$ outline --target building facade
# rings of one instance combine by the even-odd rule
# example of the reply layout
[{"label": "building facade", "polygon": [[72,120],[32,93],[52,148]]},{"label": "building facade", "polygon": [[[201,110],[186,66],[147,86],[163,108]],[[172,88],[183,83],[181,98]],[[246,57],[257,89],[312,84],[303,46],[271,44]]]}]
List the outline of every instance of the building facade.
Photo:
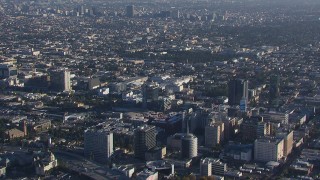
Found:
[{"label": "building facade", "polygon": [[224,138],[224,123],[220,122],[216,122],[218,123],[213,123],[207,126],[206,125],[205,132],[205,146],[210,148],[214,147],[222,142]]},{"label": "building facade", "polygon": [[270,108],[275,108],[279,107],[280,95],[280,79],[279,75],[272,75],[270,78],[269,95],[269,104]]},{"label": "building facade", "polygon": [[134,153],[136,158],[144,159],[145,157],[145,153],[149,150],[155,147],[156,147],[156,131],[155,126],[145,125],[144,125],[137,128],[134,133]]},{"label": "building facade", "polygon": [[68,70],[63,70],[61,71],[54,71],[50,73],[50,81],[51,85],[50,86],[52,90],[61,91],[67,91],[67,92],[72,90],[71,85],[70,75],[70,71]]},{"label": "building facade", "polygon": [[227,165],[226,163],[222,163],[219,159],[207,158],[200,160],[200,174],[204,176],[219,175],[224,175],[224,174],[227,170]]},{"label": "building facade", "polygon": [[196,157],[198,154],[198,141],[197,137],[192,134],[189,134],[189,133],[182,137],[181,145],[182,149],[181,150],[181,154],[182,158],[189,159]]},{"label": "building facade", "polygon": [[113,133],[107,130],[101,129],[98,130],[93,128],[92,129],[88,129],[85,131],[84,138],[84,152],[85,156],[89,158],[98,162],[104,163],[108,162],[109,157],[113,154]]},{"label": "building facade", "polygon": [[265,137],[255,140],[254,145],[254,160],[262,162],[277,161],[279,161],[284,155],[284,141],[285,140],[272,137]]},{"label": "building facade", "polygon": [[240,100],[244,98],[247,102],[248,98],[248,82],[247,80],[239,79],[232,79],[234,80],[230,80],[228,84],[228,100],[229,98],[228,104],[231,105],[240,105]]}]

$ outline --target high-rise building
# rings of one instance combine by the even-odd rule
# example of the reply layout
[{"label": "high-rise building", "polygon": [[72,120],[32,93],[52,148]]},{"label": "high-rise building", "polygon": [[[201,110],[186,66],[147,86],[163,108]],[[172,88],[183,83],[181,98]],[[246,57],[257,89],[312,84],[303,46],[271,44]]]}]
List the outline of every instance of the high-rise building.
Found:
[{"label": "high-rise building", "polygon": [[239,79],[232,79],[234,80],[230,80],[228,84],[228,104],[231,105],[240,105],[240,102],[243,98],[248,101],[248,82],[247,80]]},{"label": "high-rise building", "polygon": [[108,162],[109,157],[113,154],[113,133],[107,130],[103,129],[100,129],[90,128],[85,131],[84,136],[84,152],[85,156],[89,158],[98,162],[104,163]]},{"label": "high-rise building", "polygon": [[224,131],[224,123],[220,122],[215,122],[217,123],[212,123],[205,127],[205,146],[210,148],[214,147],[219,144],[223,141]]},{"label": "high-rise building", "polygon": [[262,138],[256,139],[254,143],[254,160],[263,162],[276,161],[280,160],[284,155],[284,139],[280,138],[268,137],[264,137]]},{"label": "high-rise building", "polygon": [[293,131],[288,131],[290,132],[278,132],[276,133],[276,137],[281,138],[285,139],[284,140],[284,156],[286,156],[286,157],[291,153],[293,146]]},{"label": "high-rise building", "polygon": [[256,127],[257,133],[256,132],[258,138],[259,137],[263,137],[267,135],[268,135],[268,129],[271,129],[267,127],[271,125],[270,124],[265,122],[258,122],[257,125],[257,129]]},{"label": "high-rise building", "polygon": [[242,98],[240,101],[240,111],[243,112],[247,112],[247,107],[248,101],[247,103],[247,98],[243,97]]},{"label": "high-rise building", "polygon": [[252,116],[252,117],[244,119],[240,126],[240,130],[242,137],[243,140],[248,141],[254,141],[257,137],[266,135],[268,131],[267,130],[269,129],[265,129],[269,126],[265,125],[265,123],[263,117],[259,116]]},{"label": "high-rise building", "polygon": [[154,83],[148,83],[150,84],[145,83],[142,87],[142,91],[143,99],[142,98],[143,104],[143,108],[147,108],[148,104],[152,103],[152,102],[160,100],[159,99],[159,89],[158,84]]},{"label": "high-rise building", "polygon": [[171,14],[172,18],[177,19],[181,18],[180,17],[180,11],[177,9],[172,9]]},{"label": "high-rise building", "polygon": [[279,75],[272,75],[270,78],[269,95],[269,107],[272,108],[278,108],[279,106],[280,90],[280,79]]},{"label": "high-rise building", "polygon": [[73,90],[71,89],[70,72],[69,70],[64,70],[62,71],[52,71],[50,74],[50,81],[51,85],[50,86],[52,90],[63,91],[69,91]]},{"label": "high-rise building", "polygon": [[181,154],[182,158],[184,158],[189,159],[197,156],[198,154],[198,141],[197,137],[192,134],[188,133],[186,135],[182,137],[181,144]]},{"label": "high-rise building", "polygon": [[134,133],[134,153],[136,158],[144,159],[145,157],[145,153],[156,146],[156,131],[155,126],[144,125],[137,128]]},{"label": "high-rise building", "polygon": [[185,110],[182,114],[182,125],[181,130],[182,128],[182,133],[188,133],[186,132],[190,130],[188,129],[186,128],[189,128],[189,120],[188,122],[189,118],[188,116],[187,118],[187,113]]},{"label": "high-rise building", "polygon": [[228,117],[228,118],[223,119],[224,127],[224,140],[227,141],[233,138],[235,134],[236,120],[236,118],[232,118]]},{"label": "high-rise building", "polygon": [[126,7],[126,16],[129,17],[134,17],[135,15],[135,10],[134,5],[130,5]]},{"label": "high-rise building", "polygon": [[208,160],[208,158],[204,158],[206,159],[201,159],[200,164],[200,175],[203,176],[211,176],[212,174],[212,165],[211,161]]},{"label": "high-rise building", "polygon": [[175,151],[179,151],[183,148],[181,148],[182,144],[181,146],[182,137],[186,134],[182,133],[177,133],[173,135],[168,137],[167,140],[167,145],[168,149]]}]

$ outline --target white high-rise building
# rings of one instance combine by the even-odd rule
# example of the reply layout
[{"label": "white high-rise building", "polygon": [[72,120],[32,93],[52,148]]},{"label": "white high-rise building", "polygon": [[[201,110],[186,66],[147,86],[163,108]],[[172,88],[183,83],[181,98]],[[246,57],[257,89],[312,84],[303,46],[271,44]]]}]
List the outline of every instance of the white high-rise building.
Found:
[{"label": "white high-rise building", "polygon": [[254,145],[254,160],[263,162],[276,161],[280,160],[284,155],[284,139],[282,139],[271,137],[265,137],[255,140]]},{"label": "white high-rise building", "polygon": [[63,85],[63,89],[65,89],[62,91],[69,91],[73,90],[71,89],[70,72],[69,70],[65,70],[63,73],[63,81],[64,81]]},{"label": "white high-rise building", "polygon": [[94,128],[90,128],[85,131],[84,136],[84,152],[85,156],[89,158],[98,162],[105,163],[107,162],[109,158],[113,153],[113,133],[109,131],[104,129],[100,129],[98,130]]}]

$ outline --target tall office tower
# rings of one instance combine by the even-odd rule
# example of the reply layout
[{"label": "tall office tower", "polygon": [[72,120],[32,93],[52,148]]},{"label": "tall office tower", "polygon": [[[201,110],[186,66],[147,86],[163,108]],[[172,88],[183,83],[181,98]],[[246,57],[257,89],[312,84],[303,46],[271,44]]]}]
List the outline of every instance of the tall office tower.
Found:
[{"label": "tall office tower", "polygon": [[205,146],[210,148],[214,147],[219,144],[223,141],[224,133],[224,123],[220,122],[216,122],[218,123],[213,123],[205,127]]},{"label": "tall office tower", "polygon": [[71,88],[71,83],[70,79],[71,79],[70,75],[70,71],[66,70],[63,72],[63,83],[64,81],[63,85],[64,91],[69,91],[73,90]]},{"label": "tall office tower", "polygon": [[232,79],[234,80],[230,80],[228,84],[228,93],[229,105],[239,105],[241,100],[242,99],[246,99],[248,102],[248,82],[247,80],[237,79]]},{"label": "tall office tower", "polygon": [[145,153],[156,146],[156,131],[155,126],[144,125],[137,128],[134,133],[134,153],[136,158],[145,159]]},{"label": "tall office tower", "polygon": [[80,14],[83,15],[85,14],[85,9],[83,5],[81,5],[80,10]]},{"label": "tall office tower", "polygon": [[279,75],[272,75],[270,78],[269,96],[269,107],[272,108],[278,108],[279,106],[280,90],[280,79]]},{"label": "tall office tower", "polygon": [[180,16],[180,11],[177,9],[172,9],[171,13],[172,17],[172,18],[177,19],[179,19],[181,15]]},{"label": "tall office tower", "polygon": [[245,98],[244,95],[240,101],[240,111],[243,112],[247,112],[247,107],[248,101],[247,103],[247,98]]},{"label": "tall office tower", "polygon": [[155,83],[146,83],[142,85],[143,104],[143,108],[147,108],[148,104],[153,103],[151,102],[158,101],[159,99],[159,84]]},{"label": "tall office tower", "polygon": [[50,79],[51,85],[50,85],[52,90],[63,91],[69,91],[73,90],[71,89],[70,72],[69,70],[64,70],[62,71],[54,71],[50,73]]},{"label": "tall office tower", "polygon": [[[240,126],[240,130],[241,134],[243,140],[248,141],[253,141],[258,137],[257,133],[259,133],[259,135],[265,134],[266,132],[266,131],[265,127],[263,123],[264,123],[263,117],[259,116],[252,116],[252,117],[244,119]],[[258,123],[261,123],[259,127],[258,124]]]},{"label": "tall office tower", "polygon": [[188,130],[187,129],[189,124],[188,123],[188,117],[185,116],[187,116],[187,112],[185,110],[182,114],[182,128],[181,126],[182,130],[182,133],[187,133]]},{"label": "tall office tower", "polygon": [[126,16],[129,17],[134,17],[135,16],[135,12],[134,5],[130,5],[126,7]]},{"label": "tall office tower", "polygon": [[91,159],[101,163],[105,163],[108,162],[108,158],[113,154],[113,133],[107,130],[103,129],[100,129],[90,128],[86,130],[85,129],[84,138],[84,152],[85,156]]},{"label": "tall office tower", "polygon": [[223,119],[224,127],[224,140],[227,141],[228,141],[234,137],[235,133],[236,122],[236,118],[232,118],[228,117],[228,118]]},{"label": "tall office tower", "polygon": [[277,138],[283,138],[284,140],[284,156],[286,156],[286,157],[292,152],[293,144],[293,131],[290,131],[286,132],[277,132],[276,135]]}]

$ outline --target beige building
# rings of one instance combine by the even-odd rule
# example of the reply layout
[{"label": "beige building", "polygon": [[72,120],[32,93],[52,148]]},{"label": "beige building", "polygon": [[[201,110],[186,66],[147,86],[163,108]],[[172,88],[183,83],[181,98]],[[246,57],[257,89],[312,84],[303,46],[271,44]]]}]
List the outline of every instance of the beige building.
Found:
[{"label": "beige building", "polygon": [[53,154],[54,153],[50,153],[49,156],[45,157],[46,158],[40,159],[39,157],[34,159],[35,167],[36,174],[39,175],[43,176],[50,170],[58,166],[58,164],[57,160]]},{"label": "beige building", "polygon": [[292,151],[293,145],[293,131],[289,132],[283,132],[277,133],[276,137],[277,136],[279,138],[283,138],[284,140],[284,156],[288,156]]},{"label": "beige building", "polygon": [[44,132],[48,131],[51,127],[51,120],[42,120],[38,122],[34,125],[33,126],[33,130],[38,133],[43,132]]},{"label": "beige building", "polygon": [[254,160],[263,162],[276,161],[280,160],[284,155],[284,139],[275,138],[271,137],[265,137],[255,140],[254,145]]},{"label": "beige building", "polygon": [[18,129],[14,128],[13,129],[7,130],[6,133],[9,139],[19,138],[20,137],[24,137],[25,135],[26,134],[22,131]]}]

